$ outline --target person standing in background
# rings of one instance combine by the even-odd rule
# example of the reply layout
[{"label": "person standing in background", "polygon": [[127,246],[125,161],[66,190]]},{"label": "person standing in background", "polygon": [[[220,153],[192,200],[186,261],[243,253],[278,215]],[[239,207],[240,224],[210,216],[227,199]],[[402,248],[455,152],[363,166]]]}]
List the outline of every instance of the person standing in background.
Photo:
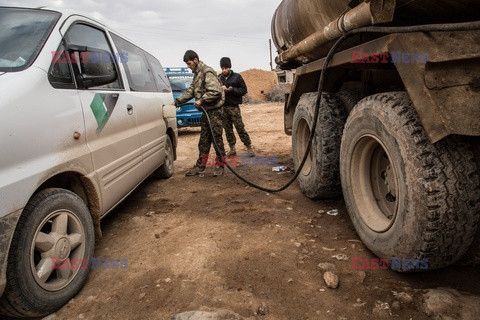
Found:
[{"label": "person standing in background", "polygon": [[[210,67],[200,61],[197,53],[191,50],[187,50],[183,59],[187,66],[195,74],[191,85],[183,94],[175,99],[174,104],[178,106],[188,101],[192,98],[195,98],[194,106],[199,110],[202,105],[209,116],[214,137],[220,150],[220,154],[217,154],[218,159],[222,159],[225,155],[223,139],[222,135],[223,131],[222,120],[222,106],[224,102],[224,94],[217,77],[217,73]],[[213,142],[206,114],[203,112],[201,119],[201,131],[198,145],[199,151],[199,156],[196,163],[193,168],[186,172],[186,176],[191,176],[205,173],[205,157],[208,157],[211,145]],[[216,176],[223,174],[224,168],[218,160],[219,165],[215,165],[213,175]]]},{"label": "person standing in background", "polygon": [[231,60],[227,57],[222,57],[220,61],[220,65],[222,72],[219,77],[225,96],[225,102],[223,106],[223,124],[230,150],[227,154],[229,156],[234,156],[237,154],[235,146],[236,142],[236,138],[233,129],[234,125],[240,138],[240,139],[246,147],[248,155],[253,156],[255,155],[252,147],[250,138],[246,130],[241,116],[241,112],[239,106],[242,102],[242,98],[247,92],[247,88],[243,78],[240,74],[236,73],[231,70]]}]

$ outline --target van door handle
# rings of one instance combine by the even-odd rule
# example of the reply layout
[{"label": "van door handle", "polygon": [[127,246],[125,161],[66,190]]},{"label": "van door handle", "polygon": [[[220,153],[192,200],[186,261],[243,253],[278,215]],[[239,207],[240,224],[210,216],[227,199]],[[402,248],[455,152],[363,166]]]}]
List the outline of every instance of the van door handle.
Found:
[{"label": "van door handle", "polygon": [[130,115],[134,114],[133,113],[133,106],[129,104],[127,106],[127,113]]}]

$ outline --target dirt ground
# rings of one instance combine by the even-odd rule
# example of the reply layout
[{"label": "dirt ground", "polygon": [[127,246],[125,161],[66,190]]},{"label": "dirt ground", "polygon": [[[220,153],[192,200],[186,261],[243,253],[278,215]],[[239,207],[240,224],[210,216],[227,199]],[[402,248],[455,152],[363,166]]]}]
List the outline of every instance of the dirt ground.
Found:
[{"label": "dirt ground", "polygon": [[[246,185],[228,171],[222,177],[212,177],[212,168],[208,168],[205,177],[185,177],[185,171],[195,163],[200,128],[179,129],[178,158],[175,163],[175,174],[171,179],[160,181],[148,179],[102,222],[104,237],[96,244],[95,257],[128,260],[128,268],[115,270],[92,269],[84,289],[68,304],[55,314],[57,319],[170,319],[173,314],[194,310],[228,309],[247,319],[284,320],[317,319],[431,319],[423,312],[423,295],[426,289],[446,287],[480,296],[480,268],[453,266],[442,270],[419,273],[398,273],[391,270],[353,270],[351,257],[374,258],[371,252],[362,245],[351,224],[342,199],[327,201],[312,201],[304,196],[296,183],[286,190],[276,194],[260,191]],[[243,106],[242,113],[258,156],[278,156],[279,164],[292,168],[290,137],[283,134],[283,105],[278,102]],[[245,166],[238,168],[239,174],[266,187],[282,186],[292,176],[293,172],[272,172],[272,168],[264,163],[259,166]],[[325,283],[320,263],[332,263],[339,280],[338,288],[330,290]],[[338,254],[346,255],[348,260],[338,260],[331,257]],[[238,140],[237,151],[244,153],[245,149]]]}]

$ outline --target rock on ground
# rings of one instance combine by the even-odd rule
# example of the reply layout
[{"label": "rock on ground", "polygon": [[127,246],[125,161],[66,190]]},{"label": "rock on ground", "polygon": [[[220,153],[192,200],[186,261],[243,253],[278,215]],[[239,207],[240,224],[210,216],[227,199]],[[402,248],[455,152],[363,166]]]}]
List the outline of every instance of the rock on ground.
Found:
[{"label": "rock on ground", "polygon": [[318,266],[321,270],[326,271],[334,271],[336,270],[336,266],[334,264],[326,262],[327,263],[322,263],[318,264]]},{"label": "rock on ground", "polygon": [[435,320],[450,320],[454,319],[471,320],[479,319],[480,311],[480,297],[471,295],[447,288],[441,288],[437,289],[432,289],[427,291],[424,295],[424,311]]},{"label": "rock on ground", "polygon": [[323,277],[324,277],[325,282],[329,288],[335,289],[338,287],[339,281],[338,276],[332,272],[328,271],[326,272],[325,272]]},{"label": "rock on ground", "polygon": [[244,318],[237,314],[231,311],[227,310],[218,310],[214,311],[193,311],[185,312],[172,316],[171,320],[243,320]]}]

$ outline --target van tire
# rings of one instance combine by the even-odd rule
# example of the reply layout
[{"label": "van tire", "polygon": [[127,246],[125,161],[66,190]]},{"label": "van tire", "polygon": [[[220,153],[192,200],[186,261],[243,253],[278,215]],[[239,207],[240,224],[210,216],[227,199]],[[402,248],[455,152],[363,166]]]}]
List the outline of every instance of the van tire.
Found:
[{"label": "van tire", "polygon": [[[0,300],[0,313],[12,316],[35,317],[44,316],[56,311],[76,295],[84,285],[90,268],[90,260],[94,252],[95,237],[93,223],[89,210],[81,198],[71,191],[63,189],[51,188],[41,191],[33,196],[26,206],[17,224],[9,251],[6,275],[8,279],[4,293]],[[62,269],[55,270],[52,265],[54,258],[68,259],[71,265]],[[47,271],[44,275],[44,281],[38,276],[42,273],[35,270],[41,265],[45,266]],[[72,266],[75,261],[79,262],[77,269]],[[53,264],[59,268],[62,264]]]},{"label": "van tire", "polygon": [[[347,119],[341,144],[340,163],[342,187],[346,205],[355,229],[365,245],[380,258],[389,259],[396,257],[428,262],[428,269],[438,269],[456,262],[466,251],[473,239],[479,221],[480,185],[473,154],[470,147],[463,139],[454,136],[445,138],[435,144],[431,143],[406,92],[394,92],[369,96],[358,103]],[[401,271],[422,271],[417,268],[408,269],[402,267]]]},{"label": "van tire", "polygon": [[[325,199],[337,197],[341,195],[341,189],[339,173],[339,157],[341,137],[346,117],[345,109],[340,101],[335,95],[327,94],[323,94],[311,150],[306,162],[297,178],[303,193],[308,197],[314,199]],[[317,92],[309,92],[302,95],[297,105],[293,119],[292,134],[292,152],[295,171],[300,165],[306,149],[313,122],[317,96]]]},{"label": "van tire", "polygon": [[174,152],[173,145],[169,136],[167,135],[165,146],[165,152],[166,154],[164,163],[156,170],[154,174],[157,179],[167,179],[173,176],[174,170]]}]

